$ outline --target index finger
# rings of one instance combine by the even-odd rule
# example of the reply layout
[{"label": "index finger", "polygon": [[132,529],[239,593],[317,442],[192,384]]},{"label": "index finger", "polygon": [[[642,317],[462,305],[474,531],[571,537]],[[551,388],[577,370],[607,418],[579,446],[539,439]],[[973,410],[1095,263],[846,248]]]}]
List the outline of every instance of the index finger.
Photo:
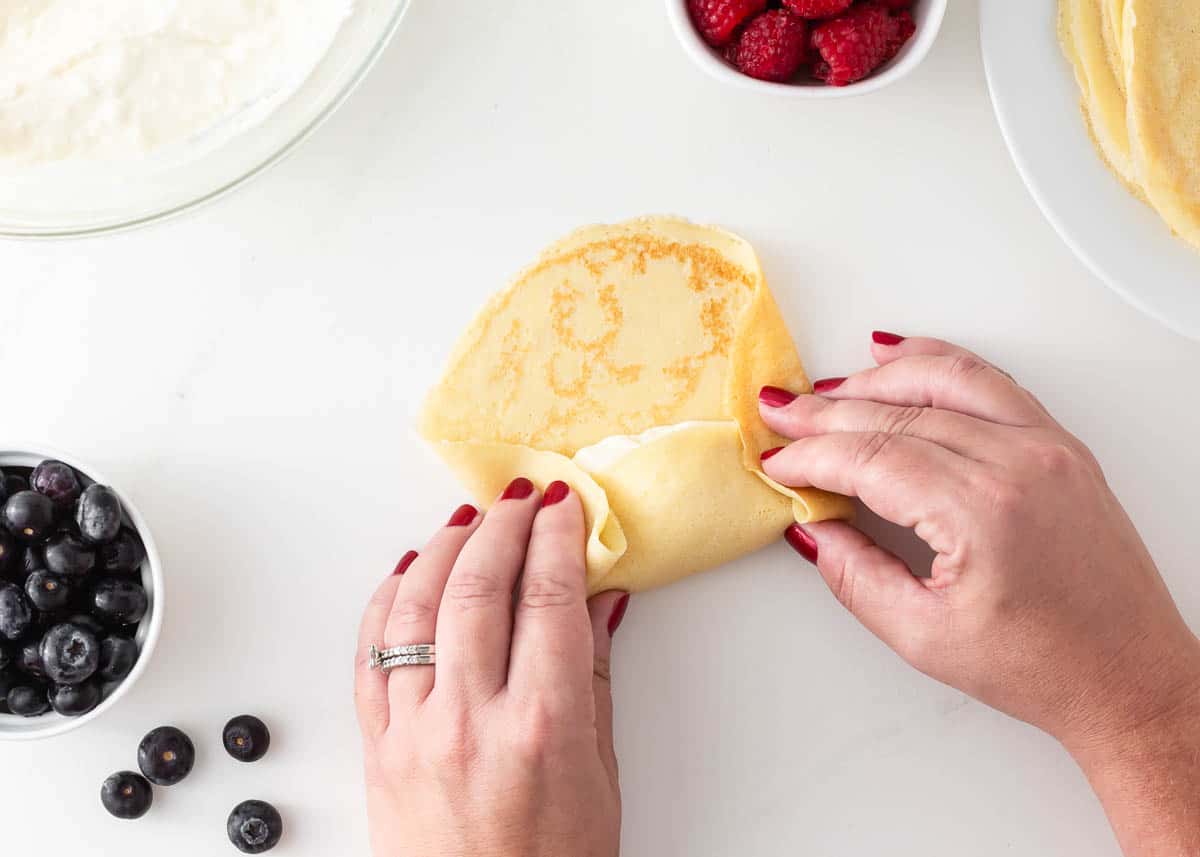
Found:
[{"label": "index finger", "polygon": [[578,712],[582,699],[590,702],[593,655],[591,623],[586,603],[585,523],[579,497],[560,481],[547,486],[531,532],[524,571],[518,590],[508,682],[510,690],[522,699],[538,698],[547,709],[558,714]]},{"label": "index finger", "polygon": [[879,367],[861,372],[822,392],[832,398],[865,398],[889,404],[925,406],[946,409],[998,423],[1017,426],[1042,425],[1052,421],[1047,411],[1033,395],[1018,384],[1013,377],[979,355],[952,343],[929,337],[904,337],[876,332],[873,337],[872,354]]}]

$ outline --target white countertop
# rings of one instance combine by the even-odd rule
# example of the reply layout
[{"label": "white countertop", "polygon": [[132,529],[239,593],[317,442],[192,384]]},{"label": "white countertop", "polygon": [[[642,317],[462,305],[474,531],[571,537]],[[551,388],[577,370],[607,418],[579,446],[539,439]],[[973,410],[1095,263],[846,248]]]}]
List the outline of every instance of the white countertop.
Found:
[{"label": "white countertop", "polygon": [[[0,243],[0,353],[4,390],[0,437],[40,439],[95,463],[130,493],[148,518],[164,558],[169,596],[164,636],[151,668],[127,699],[93,725],[45,744],[0,746],[0,801],[5,853],[197,857],[234,852],[223,834],[227,810],[249,796],[275,801],[289,826],[279,857],[367,854],[357,735],[351,702],[351,661],[359,612],[372,587],[463,498],[458,486],[410,430],[418,403],[470,313],[544,244],[583,223],[665,211],[726,225],[754,242],[814,378],[863,367],[872,327],[952,337],[1004,365],[1095,449],[1192,624],[1200,626],[1200,584],[1196,577],[1200,410],[1193,380],[1200,349],[1139,315],[1084,270],[1041,217],[1010,162],[991,112],[979,57],[974,3],[953,3],[934,52],[914,76],[875,96],[810,104],[750,95],[709,80],[682,55],[658,2],[490,4],[417,0],[381,64],[338,114],[291,158],[240,192],[187,218],[128,234],[71,243]],[[657,856],[1068,854],[1113,857],[1119,852],[1081,774],[1051,740],[911,671],[839,608],[812,570],[783,545],[633,602],[615,646],[618,744],[625,801],[624,854]],[[133,824],[109,819],[97,801],[101,780],[133,765],[140,735],[162,722],[181,725],[198,741],[198,768],[181,786],[158,790],[152,814]],[[246,711],[266,718],[277,736],[264,762],[238,766],[221,751],[217,736],[227,717]]]}]

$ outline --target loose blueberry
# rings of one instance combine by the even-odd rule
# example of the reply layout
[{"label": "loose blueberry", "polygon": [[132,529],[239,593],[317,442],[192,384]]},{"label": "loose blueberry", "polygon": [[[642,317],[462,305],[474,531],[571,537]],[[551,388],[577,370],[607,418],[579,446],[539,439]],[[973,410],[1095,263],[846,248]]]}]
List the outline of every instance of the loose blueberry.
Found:
[{"label": "loose blueberry", "polygon": [[179,729],[169,726],[163,726],[153,730],[144,737],[138,747],[138,764],[143,774],[153,783],[157,785],[168,786],[176,784],[186,777],[191,770],[195,759],[194,747],[189,737]]},{"label": "loose blueberry", "polygon": [[20,639],[32,626],[34,618],[32,608],[21,589],[12,583],[0,582],[0,636],[12,641]]},{"label": "loose blueberry", "polygon": [[259,854],[268,851],[278,843],[283,833],[283,823],[280,814],[271,804],[258,800],[247,800],[236,806],[230,814],[227,823],[227,832],[230,840],[241,852],[249,854]]},{"label": "loose blueberry", "polygon": [[8,530],[20,540],[31,542],[42,541],[53,532],[55,517],[55,505],[49,498],[32,490],[25,490],[10,496],[5,502],[0,516]]},{"label": "loose blueberry", "polygon": [[77,537],[67,532],[60,532],[52,537],[42,550],[46,568],[57,574],[75,577],[83,576],[92,570],[96,563],[96,552]]},{"label": "loose blueberry", "polygon": [[266,753],[270,744],[270,733],[264,722],[259,718],[249,715],[241,715],[231,719],[224,727],[222,738],[225,749],[234,758],[243,762],[253,762],[262,758]]},{"label": "loose blueberry", "polygon": [[67,717],[75,717],[80,716],[92,710],[100,703],[102,696],[99,685],[93,681],[88,681],[78,684],[55,684],[50,687],[48,694],[48,701],[55,712]]},{"label": "loose blueberry", "polygon": [[83,489],[74,470],[63,462],[54,460],[45,460],[35,467],[30,476],[29,483],[32,490],[44,495],[61,508],[70,507],[79,497]]},{"label": "loose blueberry", "polygon": [[29,575],[25,582],[25,595],[36,610],[46,613],[52,613],[65,609],[70,601],[72,591],[70,583],[60,575],[44,570],[38,570]]},{"label": "loose blueberry", "polygon": [[106,682],[110,682],[122,680],[129,674],[137,660],[139,652],[137,644],[131,639],[119,636],[111,635],[100,640],[100,661],[97,675]]},{"label": "loose blueberry", "polygon": [[116,494],[110,487],[94,484],[87,487],[82,493],[77,504],[75,520],[84,541],[94,544],[102,544],[112,541],[119,533],[121,526],[121,506]]},{"label": "loose blueberry", "polygon": [[137,819],[144,815],[151,807],[153,800],[153,791],[149,782],[142,775],[129,771],[122,771],[109,776],[102,785],[100,794],[102,806],[112,815],[121,819]]},{"label": "loose blueberry", "polygon": [[18,651],[15,666],[28,676],[42,682],[46,679],[46,675],[40,649],[40,637],[39,639],[25,642]]},{"label": "loose blueberry", "polygon": [[45,687],[26,684],[21,684],[11,688],[7,694],[6,701],[9,709],[13,714],[25,717],[37,716],[46,712],[50,707]]},{"label": "loose blueberry", "polygon": [[69,623],[60,623],[50,628],[43,637],[39,649],[46,675],[53,682],[59,684],[77,684],[91,677],[99,667],[100,655],[100,646],[96,636],[89,631]]},{"label": "loose blueberry", "polygon": [[148,600],[144,589],[140,584],[132,580],[112,577],[98,581],[93,591],[92,614],[103,622],[112,625],[136,624],[144,616],[148,606]]},{"label": "loose blueberry", "polygon": [[138,535],[129,528],[122,528],[114,541],[101,546],[97,551],[99,569],[109,574],[123,574],[137,572],[145,557],[144,548]]}]

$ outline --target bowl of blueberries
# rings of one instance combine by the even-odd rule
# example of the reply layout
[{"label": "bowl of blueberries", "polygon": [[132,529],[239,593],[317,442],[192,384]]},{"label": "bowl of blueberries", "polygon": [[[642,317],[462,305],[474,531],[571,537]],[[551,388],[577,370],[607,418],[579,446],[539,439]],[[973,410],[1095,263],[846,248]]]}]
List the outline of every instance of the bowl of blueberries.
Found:
[{"label": "bowl of blueberries", "polygon": [[131,502],[92,468],[84,466],[59,453],[43,449],[0,447],[0,740],[25,740],[55,736],[82,726],[116,704],[144,671],[161,631],[163,587],[161,566],[146,523]]}]

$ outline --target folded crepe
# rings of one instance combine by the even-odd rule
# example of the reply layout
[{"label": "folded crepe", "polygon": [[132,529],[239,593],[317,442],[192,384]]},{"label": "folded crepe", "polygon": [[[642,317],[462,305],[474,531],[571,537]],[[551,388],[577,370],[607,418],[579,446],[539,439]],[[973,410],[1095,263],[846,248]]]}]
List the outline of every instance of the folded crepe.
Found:
[{"label": "folded crepe", "polygon": [[541,488],[557,479],[570,484],[582,500],[588,532],[586,548],[589,593],[610,589],[646,590],[721,564],[775,541],[789,523],[850,516],[848,499],[814,489],[791,489],[771,481],[760,469],[761,452],[785,443],[758,418],[757,390],[769,384],[804,393],[812,389],[750,244],[731,233],[674,218],[656,217],[581,229],[553,245],[482,309],[456,347],[444,375],[428,395],[420,430],[482,505],[492,502],[514,476],[526,476]]}]

